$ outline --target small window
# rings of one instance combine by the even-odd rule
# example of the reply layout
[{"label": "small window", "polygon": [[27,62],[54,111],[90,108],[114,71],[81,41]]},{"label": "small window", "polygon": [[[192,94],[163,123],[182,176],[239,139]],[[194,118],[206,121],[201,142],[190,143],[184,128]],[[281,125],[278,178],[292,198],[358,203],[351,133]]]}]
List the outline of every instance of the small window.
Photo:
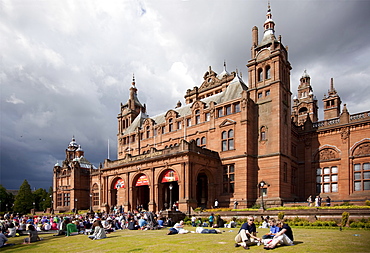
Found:
[{"label": "small window", "polygon": [[223,115],[223,108],[219,108],[218,107],[217,112],[218,117],[222,117]]},{"label": "small window", "polygon": [[229,106],[225,106],[226,115],[230,115],[232,113],[231,109],[231,105],[227,105]]},{"label": "small window", "polygon": [[238,102],[239,103],[235,103],[234,106],[234,113],[236,113],[240,112],[240,103]]},{"label": "small window", "polygon": [[259,92],[258,95],[258,99],[262,98],[262,92]]},{"label": "small window", "polygon": [[187,118],[189,119],[186,119],[186,123],[187,127],[190,127],[191,125],[191,118]]},{"label": "small window", "polygon": [[268,90],[265,92],[265,96],[269,96],[270,94],[270,90]]}]

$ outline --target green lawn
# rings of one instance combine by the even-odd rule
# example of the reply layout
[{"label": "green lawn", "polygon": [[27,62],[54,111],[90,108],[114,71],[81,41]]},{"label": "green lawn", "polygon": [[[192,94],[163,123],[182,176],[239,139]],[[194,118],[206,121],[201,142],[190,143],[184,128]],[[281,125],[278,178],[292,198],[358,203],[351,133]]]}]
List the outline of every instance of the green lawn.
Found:
[{"label": "green lawn", "polygon": [[[223,229],[223,234],[197,234],[193,233],[177,235],[166,235],[167,229],[162,230],[138,231],[122,230],[109,234],[107,239],[92,241],[84,235],[80,235],[69,237],[60,236],[56,237],[48,234],[39,235],[43,240],[39,242],[25,245],[22,244],[24,236],[9,239],[9,243],[15,243],[17,245],[0,249],[1,252],[110,252],[212,252],[241,252],[245,251],[242,247],[234,248],[234,237],[239,229]],[[342,232],[337,229],[313,229],[293,228],[296,246],[284,246],[274,249],[273,252],[335,252],[339,253],[356,252],[370,252],[370,230],[356,230],[344,229]],[[249,252],[268,252],[261,246],[251,246]],[[260,236],[268,232],[268,229],[258,229]],[[194,231],[193,227],[188,229]]]}]

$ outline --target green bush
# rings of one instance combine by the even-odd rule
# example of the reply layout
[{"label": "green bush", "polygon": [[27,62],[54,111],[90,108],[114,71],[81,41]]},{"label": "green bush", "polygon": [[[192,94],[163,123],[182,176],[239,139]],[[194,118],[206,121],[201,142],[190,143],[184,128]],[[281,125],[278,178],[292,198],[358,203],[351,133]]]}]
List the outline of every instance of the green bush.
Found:
[{"label": "green bush", "polygon": [[352,206],[354,205],[348,202],[342,202],[344,203],[340,204],[340,206]]},{"label": "green bush", "polygon": [[343,212],[342,215],[342,219],[341,226],[344,227],[345,227],[349,219],[349,215],[351,215],[347,212]]},{"label": "green bush", "polygon": [[365,203],[366,206],[370,206],[370,200],[366,200]]},{"label": "green bush", "polygon": [[282,220],[284,218],[285,214],[284,212],[279,212],[278,215],[278,219]]}]

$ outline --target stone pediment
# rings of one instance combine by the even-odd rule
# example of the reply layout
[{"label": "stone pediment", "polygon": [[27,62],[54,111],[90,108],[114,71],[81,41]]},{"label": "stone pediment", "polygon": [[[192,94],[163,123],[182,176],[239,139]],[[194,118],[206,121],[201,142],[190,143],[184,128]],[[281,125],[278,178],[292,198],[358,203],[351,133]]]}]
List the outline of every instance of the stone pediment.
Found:
[{"label": "stone pediment", "polygon": [[223,127],[233,125],[237,123],[233,120],[229,119],[225,119],[220,125],[220,127]]}]

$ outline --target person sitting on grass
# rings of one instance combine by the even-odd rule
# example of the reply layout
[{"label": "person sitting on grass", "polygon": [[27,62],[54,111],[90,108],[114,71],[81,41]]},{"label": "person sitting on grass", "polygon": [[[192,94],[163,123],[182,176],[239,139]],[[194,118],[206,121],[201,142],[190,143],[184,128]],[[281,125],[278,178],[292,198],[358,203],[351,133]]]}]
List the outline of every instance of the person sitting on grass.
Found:
[{"label": "person sitting on grass", "polygon": [[[276,220],[274,218],[270,218],[269,220],[270,232],[262,236],[262,239],[271,239],[280,231],[280,227],[276,226]],[[268,243],[271,240],[267,240]]]},{"label": "person sitting on grass", "polygon": [[168,230],[167,235],[176,234],[183,234],[188,233],[188,231],[184,229],[184,222],[182,219],[180,222],[175,224],[172,228],[169,228],[169,232]]},{"label": "person sitting on grass", "polygon": [[241,246],[245,249],[249,249],[249,245],[255,244],[259,245],[260,241],[261,243],[261,238],[256,237],[256,227],[254,223],[254,219],[251,215],[247,218],[247,222],[242,225],[238,233],[235,238],[235,247],[239,247]]},{"label": "person sitting on grass", "polygon": [[39,236],[38,237],[38,233],[34,226],[35,225],[30,224],[28,227],[28,231],[27,231],[29,235],[28,237],[24,239],[24,244],[28,244],[34,242],[40,241],[41,240]]},{"label": "person sitting on grass", "polygon": [[290,246],[293,245],[293,241],[294,239],[292,230],[289,225],[285,223],[281,220],[279,220],[276,224],[276,226],[280,228],[280,230],[274,237],[271,242],[270,242],[263,248],[268,250],[270,249],[274,249],[277,245],[277,244]]},{"label": "person sitting on grass", "polygon": [[96,220],[93,224],[94,230],[93,234],[88,236],[88,238],[93,239],[91,240],[96,240],[103,239],[107,237],[106,234],[105,229],[104,229],[101,221],[100,220]]},{"label": "person sitting on grass", "polygon": [[78,234],[78,230],[76,225],[68,219],[66,223],[67,223],[66,228],[66,234],[67,238],[69,236],[76,235]]},{"label": "person sitting on grass", "polygon": [[1,228],[0,231],[0,248],[8,246],[12,246],[16,244],[11,244],[7,243],[8,240],[6,236],[3,234]]}]

